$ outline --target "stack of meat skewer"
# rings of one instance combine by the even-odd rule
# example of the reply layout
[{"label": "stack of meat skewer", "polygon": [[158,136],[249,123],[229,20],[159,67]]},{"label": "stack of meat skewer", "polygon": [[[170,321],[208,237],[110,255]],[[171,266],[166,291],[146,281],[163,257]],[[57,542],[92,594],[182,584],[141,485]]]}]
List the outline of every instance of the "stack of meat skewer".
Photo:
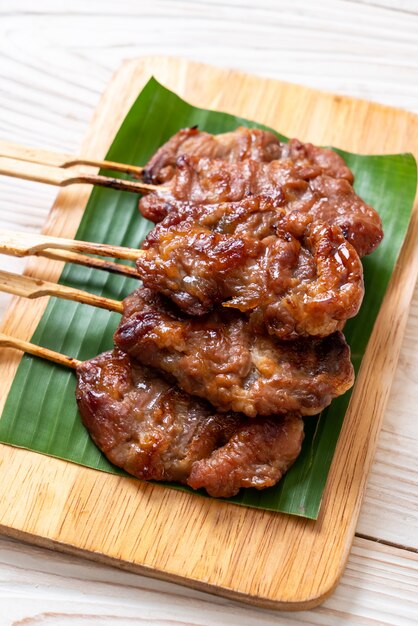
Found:
[{"label": "stack of meat skewer", "polygon": [[[139,478],[180,482],[218,497],[234,496],[242,486],[263,489],[276,484],[299,455],[303,437],[303,416],[317,414],[352,385],[354,377],[349,349],[341,332],[347,319],[357,314],[364,292],[361,256],[375,250],[383,235],[379,216],[354,193],[352,173],[336,153],[294,140],[284,145],[270,132],[245,128],[215,136],[194,128],[181,130],[157,151],[140,173],[147,192],[138,202],[141,213],[156,224],[138,251],[40,237],[33,246],[0,233],[1,251],[16,254],[41,253],[60,258],[57,248],[64,248],[67,261],[90,263],[79,251],[134,260],[143,285],[120,303],[59,287],[61,296],[95,304],[123,313],[114,337],[115,349],[85,362],[64,361],[78,370],[77,400],[82,418],[96,444],[112,462]],[[57,293],[53,286],[2,273],[2,288],[28,297]],[[106,269],[124,272],[124,266],[106,263]],[[20,348],[39,353],[34,346],[20,344]],[[2,337],[5,344],[11,346],[11,338]]]}]

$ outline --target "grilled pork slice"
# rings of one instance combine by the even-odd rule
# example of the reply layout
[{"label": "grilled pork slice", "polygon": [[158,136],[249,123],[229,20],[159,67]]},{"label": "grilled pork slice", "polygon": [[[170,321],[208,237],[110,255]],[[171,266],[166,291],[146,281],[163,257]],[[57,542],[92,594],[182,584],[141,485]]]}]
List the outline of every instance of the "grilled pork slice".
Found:
[{"label": "grilled pork slice", "polygon": [[197,204],[210,204],[226,202],[240,202],[251,196],[264,195],[270,198],[288,214],[295,212],[308,215],[315,221],[320,221],[339,226],[347,240],[351,243],[361,257],[368,254],[377,247],[383,236],[382,225],[378,213],[358,196],[347,178],[331,176],[314,163],[307,161],[295,162],[291,159],[275,160],[266,163],[249,159],[242,161],[231,162],[213,159],[187,156],[180,156],[177,161],[174,176],[159,190],[142,197],[139,204],[140,211],[147,218],[155,222],[160,221],[181,202],[189,202]]},{"label": "grilled pork slice", "polygon": [[187,392],[204,398],[221,411],[239,411],[250,417],[279,414],[290,411],[305,415],[317,414],[335,398],[352,386],[354,377],[349,348],[342,334],[337,332],[323,339],[307,338],[294,341],[280,342],[266,333],[255,333],[244,316],[236,311],[216,310],[205,316],[193,318],[183,314],[159,294],[144,288],[134,292],[124,300],[124,313],[114,337],[116,345],[145,365],[157,368],[170,376]]},{"label": "grilled pork slice", "polygon": [[311,335],[326,336],[342,328],[345,322],[358,312],[364,293],[362,264],[354,248],[347,242],[338,226],[331,226],[322,222],[313,222],[309,216],[297,213],[287,216],[268,198],[256,197],[237,203],[228,203],[204,206],[186,204],[168,216],[152,230],[143,244],[143,250],[137,262],[137,267],[145,285],[169,297],[184,311],[193,315],[204,314],[219,304],[239,310],[249,316],[252,325],[263,329],[283,340]]},{"label": "grilled pork slice", "polygon": [[196,128],[184,128],[174,135],[164,144],[159,149],[144,168],[143,177],[145,183],[165,183],[175,175],[177,159],[182,156],[204,157],[234,162],[249,159],[262,162],[289,159],[297,163],[309,163],[317,166],[325,173],[336,178],[344,178],[352,184],[353,174],[339,155],[331,150],[317,147],[307,143],[303,143],[296,139],[292,139],[287,143],[282,142],[271,132],[253,128],[239,127],[235,131],[214,135],[201,131]]},{"label": "grilled pork slice", "polygon": [[76,396],[83,422],[95,443],[111,462],[137,477],[145,480],[174,481],[190,485],[193,489],[204,488],[211,496],[228,497],[235,495],[241,487],[267,488],[277,483],[299,455],[303,438],[303,420],[295,415],[268,417],[251,420],[238,413],[217,413],[208,403],[190,396],[164,380],[157,372],[139,364],[117,349],[82,363],[77,370],[78,380]]}]

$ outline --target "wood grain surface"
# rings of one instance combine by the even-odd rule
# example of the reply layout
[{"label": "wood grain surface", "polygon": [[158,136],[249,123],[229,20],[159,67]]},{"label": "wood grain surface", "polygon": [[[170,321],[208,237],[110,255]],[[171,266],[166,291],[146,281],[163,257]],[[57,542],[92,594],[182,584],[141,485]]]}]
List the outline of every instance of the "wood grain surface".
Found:
[{"label": "wood grain surface", "polygon": [[252,607],[169,583],[143,577],[51,551],[45,561],[45,550],[4,539],[0,557],[0,581],[3,597],[9,597],[7,619],[0,623],[16,626],[65,626],[70,623],[79,626],[115,626],[119,625],[158,626],[295,626],[339,626],[349,624],[361,626],[413,626],[416,622],[415,617],[418,574],[414,555],[406,551],[355,538],[349,562],[341,582],[332,596],[321,606],[309,611],[279,613],[275,611]]},{"label": "wood grain surface", "polygon": [[[0,494],[3,504],[0,518],[1,530],[14,536],[116,564],[137,571],[254,604],[283,609],[307,609],[323,601],[333,591],[343,571],[349,552],[366,481],[397,361],[418,269],[418,223],[414,214],[403,250],[369,344],[342,430],[328,480],[320,515],[317,522],[235,506],[116,476],[111,476],[29,452],[2,446],[2,460]],[[281,132],[320,144],[333,144],[348,150],[370,153],[413,151],[418,142],[418,117],[413,114],[284,83],[167,57],[149,57],[123,64],[105,92],[84,143],[86,158],[101,158],[103,145],[110,145],[115,131],[136,95],[151,75],[196,105],[232,112],[273,126],[279,119]],[[86,199],[86,189],[74,186],[59,193],[45,230],[49,234],[73,237]],[[6,315],[2,331],[28,340],[45,304],[37,308],[17,299]],[[0,383],[1,397],[5,398],[19,357],[10,350],[3,350],[0,365],[7,374]],[[60,268],[60,263],[33,258],[28,273],[45,281]],[[395,131],[389,136],[382,136],[380,129],[387,124]]]},{"label": "wood grain surface", "polygon": [[[154,0],[151,4],[140,0],[70,2],[2,0],[0,7],[0,137],[21,143],[78,153],[88,121],[104,87],[123,59],[155,52],[188,57],[394,105],[418,112],[418,6],[416,0],[327,0],[314,6],[309,0],[261,0],[254,4],[240,0],[214,1]],[[78,559],[0,539],[0,624],[11,624],[27,618],[27,623],[59,623],[50,613],[60,613],[60,623],[150,623],[159,626],[176,623],[207,625],[230,624],[415,624],[418,606],[415,592],[418,542],[418,474],[416,451],[418,436],[417,380],[418,364],[418,291],[415,292],[399,362],[356,532],[368,539],[356,539],[343,580],[335,592],[320,608],[297,614],[273,614],[161,582],[119,572]],[[57,190],[50,187],[4,178],[0,180],[0,226],[39,232]],[[3,257],[1,267],[16,271],[23,267],[22,260]],[[4,309],[8,298],[0,295],[0,309]],[[80,618],[80,606],[87,615]]]}]

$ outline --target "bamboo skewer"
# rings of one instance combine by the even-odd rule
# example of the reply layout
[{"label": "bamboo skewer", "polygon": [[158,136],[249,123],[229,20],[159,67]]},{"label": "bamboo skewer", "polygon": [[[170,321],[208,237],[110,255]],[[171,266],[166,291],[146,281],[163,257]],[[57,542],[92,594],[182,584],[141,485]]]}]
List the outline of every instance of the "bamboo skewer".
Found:
[{"label": "bamboo skewer", "polygon": [[80,183],[86,183],[99,186],[138,193],[145,193],[153,191],[164,191],[165,188],[155,185],[151,185],[136,181],[113,178],[96,174],[84,173],[66,168],[42,164],[35,162],[22,160],[14,158],[0,157],[0,174],[7,175],[12,177],[60,186],[65,186]]},{"label": "bamboo skewer", "polygon": [[137,249],[106,244],[82,241],[44,235],[12,231],[5,229],[0,229],[0,251],[15,256],[24,256],[37,254],[46,249],[56,249],[93,254],[126,260],[135,261],[141,252]]},{"label": "bamboo skewer", "polygon": [[140,176],[143,171],[142,167],[110,161],[86,159],[82,157],[76,157],[73,155],[65,153],[59,153],[42,149],[26,147],[15,143],[4,141],[0,141],[0,157],[4,157],[62,168],[67,168],[81,165],[122,172]]},{"label": "bamboo skewer", "polygon": [[118,274],[135,278],[139,278],[136,268],[116,263],[102,259],[93,258],[88,256],[67,251],[63,251],[57,250],[55,251],[47,249],[34,254],[35,256],[39,256],[67,263],[73,263],[94,269],[98,269],[110,272],[111,273]]},{"label": "bamboo skewer", "polygon": [[124,275],[139,278],[136,268],[125,265],[114,263],[108,260],[93,258],[85,255],[90,254],[125,260],[135,261],[141,254],[140,250],[118,246],[67,239],[42,235],[19,232],[0,229],[0,253],[18,257],[22,257],[34,255],[61,261],[69,262]]},{"label": "bamboo skewer", "polygon": [[122,302],[96,295],[74,288],[26,276],[24,276],[4,271],[0,271],[0,290],[15,295],[32,299],[47,296],[52,296],[87,304],[119,313],[123,313],[123,304]]},{"label": "bamboo skewer", "polygon": [[[53,296],[95,306],[119,313],[123,313],[123,302],[106,298],[73,288],[26,276],[15,274],[0,270],[0,290],[9,293],[30,299],[47,296]],[[37,345],[0,333],[0,346],[18,349],[28,353],[74,369],[78,367],[82,362],[76,359]]]},{"label": "bamboo skewer", "polygon": [[0,333],[0,346],[7,348],[12,348],[23,351],[38,357],[43,358],[58,364],[75,369],[83,362],[76,359],[37,345]]}]

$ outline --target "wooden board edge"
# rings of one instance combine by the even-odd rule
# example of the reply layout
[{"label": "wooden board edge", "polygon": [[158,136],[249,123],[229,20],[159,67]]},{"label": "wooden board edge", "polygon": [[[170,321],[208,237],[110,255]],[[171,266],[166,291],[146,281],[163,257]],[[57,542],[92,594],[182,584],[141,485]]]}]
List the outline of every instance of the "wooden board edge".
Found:
[{"label": "wooden board edge", "polygon": [[[412,278],[408,283],[409,289],[403,290],[404,304],[402,311],[401,318],[394,331],[395,336],[392,345],[396,346],[395,358],[392,358],[389,370],[385,377],[391,381],[385,392],[384,400],[374,420],[374,435],[369,437],[366,462],[364,466],[362,481],[357,493],[355,505],[350,519],[350,529],[346,534],[348,541],[341,559],[339,568],[335,570],[335,576],[329,589],[325,589],[314,598],[308,600],[310,609],[319,605],[333,593],[345,571],[355,536],[356,528],[375,454],[395,374],[399,359],[415,288],[418,277],[418,186],[405,239],[400,252],[398,260],[391,278],[371,334],[355,383],[360,387],[368,380],[367,370],[376,338],[383,334],[383,329],[379,320],[386,315],[390,307],[394,292],[405,274],[411,278],[411,266],[413,271]],[[351,398],[347,409],[329,471],[320,509],[317,521],[321,521],[322,516],[326,513],[327,501],[331,494],[329,485],[335,473],[334,465],[338,464],[338,458],[340,447],[345,438],[344,434],[351,429],[351,412],[355,410],[356,399],[359,392]],[[303,603],[298,603],[301,608],[296,610],[304,610]],[[380,348],[379,352],[383,357],[383,352]]]},{"label": "wooden board edge", "polygon": [[[332,595],[339,582],[346,565],[346,560],[340,575],[331,586],[320,594],[302,601],[292,601],[272,600],[263,596],[251,595],[228,588],[204,582],[198,579],[194,579],[127,561],[122,561],[102,553],[83,549],[73,545],[8,527],[0,524],[0,535],[23,542],[30,545],[84,559],[97,563],[150,578],[187,587],[197,591],[220,597],[247,605],[265,609],[280,611],[298,612],[312,609],[322,604],[326,599]],[[347,555],[347,561],[350,550]]]}]

